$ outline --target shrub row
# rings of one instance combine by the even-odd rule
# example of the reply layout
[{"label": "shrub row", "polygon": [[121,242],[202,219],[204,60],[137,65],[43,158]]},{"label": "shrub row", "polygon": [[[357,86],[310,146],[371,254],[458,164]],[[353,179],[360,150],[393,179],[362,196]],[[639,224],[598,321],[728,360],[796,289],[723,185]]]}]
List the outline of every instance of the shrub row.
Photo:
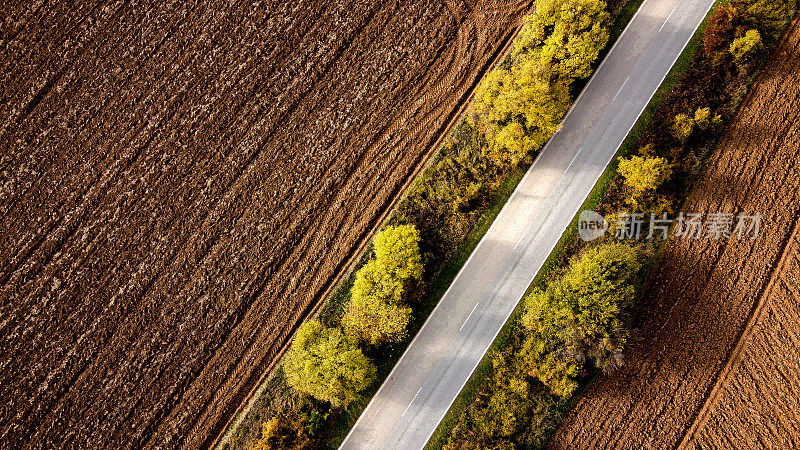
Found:
[{"label": "shrub row", "polygon": [[[609,16],[601,0],[537,0],[533,14],[526,17],[510,56],[479,84],[467,117],[458,124],[434,160],[402,200],[391,222],[396,225],[374,237],[375,258],[365,264],[356,274],[349,301],[338,327],[327,327],[314,319],[302,325],[284,359],[283,368],[287,384],[298,394],[316,399],[319,408],[348,406],[375,378],[375,366],[365,354],[372,348],[404,340],[412,311],[403,299],[410,281],[418,280],[422,273],[421,245],[433,274],[448,260],[453,250],[463,241],[485,208],[487,201],[510,170],[520,164],[527,164],[555,130],[572,101],[570,89],[575,80],[590,76],[592,64],[608,41],[607,27]],[[283,410],[264,425],[258,448],[301,448],[313,441],[313,433],[308,429],[307,420]],[[293,436],[286,432],[293,427],[297,430]]]},{"label": "shrub row", "polygon": [[[637,293],[637,273],[642,272],[640,255],[647,253],[642,245],[605,244],[592,248],[576,239],[561,257],[562,274],[535,291],[525,300],[523,315],[514,324],[506,344],[492,353],[492,368],[449,436],[447,449],[539,447],[556,425],[569,397],[594,369],[610,370],[622,363],[621,352],[628,338],[631,312]],[[795,0],[734,0],[717,5],[702,34],[702,46],[678,85],[663,101],[641,138],[637,154],[620,159],[617,176],[596,209],[608,216],[620,211],[661,212],[676,209],[702,166],[702,161],[720,137],[724,124],[735,112],[768,48],[774,45],[798,7]]]},{"label": "shrub row", "polygon": [[607,43],[609,15],[602,0],[536,0],[532,14],[526,16],[508,59],[488,74],[477,87],[466,118],[457,127],[437,158],[411,189],[398,207],[399,223],[414,223],[420,231],[425,248],[441,261],[463,240],[481,213],[486,201],[509,170],[517,165],[528,163],[554,132],[570,105],[572,97],[570,90],[575,80],[589,77],[591,66]]},{"label": "shrub row", "polygon": [[313,400],[304,403],[300,413],[286,407],[262,425],[261,438],[252,446],[253,450],[308,448],[317,446],[318,432],[328,415],[327,408],[345,408],[376,380],[376,365],[364,352],[370,348],[398,341],[404,338],[412,309],[403,303],[404,293],[409,282],[421,278],[423,269],[419,245],[419,234],[413,225],[388,226],[377,234],[373,241],[374,257],[357,271],[348,304],[340,326],[327,327],[317,319],[308,320],[299,327],[290,347],[282,361],[282,367],[286,382],[296,394]]},{"label": "shrub row", "polygon": [[608,369],[621,365],[621,351],[627,339],[630,313],[640,277],[641,257],[636,247],[615,243],[592,248],[573,260],[563,275],[542,289],[534,290],[526,299],[518,333],[514,337],[511,344],[492,359],[492,372],[477,397],[460,419],[445,448],[452,449],[483,448],[512,448],[519,443],[527,447],[541,444],[539,430],[554,420],[552,413],[560,397],[570,396],[577,387],[579,379],[587,374],[587,365]]}]

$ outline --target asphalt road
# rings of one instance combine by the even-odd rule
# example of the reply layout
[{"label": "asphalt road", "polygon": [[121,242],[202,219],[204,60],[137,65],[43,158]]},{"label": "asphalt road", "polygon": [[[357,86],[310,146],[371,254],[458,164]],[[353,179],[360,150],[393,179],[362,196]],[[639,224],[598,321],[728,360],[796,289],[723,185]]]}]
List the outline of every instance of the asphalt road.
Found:
[{"label": "asphalt road", "polygon": [[654,93],[713,4],[715,0],[646,0],[566,116],[561,129],[542,151],[452,284],[342,444],[342,449],[372,449],[383,448],[418,449],[424,446],[515,307]]}]

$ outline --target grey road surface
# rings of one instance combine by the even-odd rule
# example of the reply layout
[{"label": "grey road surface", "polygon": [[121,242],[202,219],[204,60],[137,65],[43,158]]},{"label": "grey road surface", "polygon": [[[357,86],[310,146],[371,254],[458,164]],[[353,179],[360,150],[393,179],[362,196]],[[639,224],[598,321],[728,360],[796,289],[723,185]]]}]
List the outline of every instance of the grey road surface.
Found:
[{"label": "grey road surface", "polygon": [[418,449],[423,447],[502,327],[637,119],[713,4],[715,0],[645,0],[564,120],[561,128],[542,151],[430,316],[342,444],[342,449]]}]

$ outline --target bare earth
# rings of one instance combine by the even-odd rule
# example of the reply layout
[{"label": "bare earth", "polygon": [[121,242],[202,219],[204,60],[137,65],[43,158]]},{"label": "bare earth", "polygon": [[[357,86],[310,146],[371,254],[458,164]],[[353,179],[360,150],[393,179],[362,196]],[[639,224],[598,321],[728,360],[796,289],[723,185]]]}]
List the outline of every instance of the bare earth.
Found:
[{"label": "bare earth", "polygon": [[391,2],[329,1],[211,1],[149,2],[4,2],[0,7],[0,276],[0,447],[196,447],[209,444],[265,369],[272,364],[296,326],[346,266],[426,156],[475,83],[513,32],[529,1],[438,2],[418,0]]},{"label": "bare earth", "polygon": [[662,265],[657,269],[643,305],[644,315],[640,343],[629,350],[625,367],[616,374],[598,377],[582,394],[581,399],[549,443],[549,448],[800,448],[800,282],[800,123],[800,21],[796,21],[764,70],[722,142],[708,162],[707,173],[693,191],[684,210],[688,212],[726,212],[764,215],[761,233],[756,240],[673,240],[668,246]]}]

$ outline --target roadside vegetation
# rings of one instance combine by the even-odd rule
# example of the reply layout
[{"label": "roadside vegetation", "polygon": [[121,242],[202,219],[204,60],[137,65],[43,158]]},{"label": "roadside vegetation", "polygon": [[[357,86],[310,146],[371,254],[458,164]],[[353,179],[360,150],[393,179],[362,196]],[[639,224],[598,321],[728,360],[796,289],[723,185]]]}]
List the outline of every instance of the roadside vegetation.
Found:
[{"label": "roadside vegetation", "polygon": [[[588,244],[568,230],[555,255],[555,264],[537,278],[528,296],[514,315],[427,446],[431,448],[464,449],[481,448],[504,449],[541,447],[559,422],[575,393],[599,371],[614,369],[624,363],[623,350],[635,327],[632,317],[648,266],[657,262],[658,242],[618,242],[613,235]],[[798,4],[781,0],[732,0],[718,3],[621,149],[617,165],[610,166],[608,181],[599,185],[600,194],[594,193],[591,207],[610,218],[632,212],[660,214],[677,210],[703,165],[704,160],[724,132],[724,126],[737,109],[768,52],[775,45]]]},{"label": "roadside vegetation", "polygon": [[626,244],[612,243],[595,247],[574,259],[564,274],[542,288],[536,289],[523,300],[523,311],[513,343],[491,355],[491,372],[479,393],[460,420],[447,447],[455,449],[531,447],[541,445],[541,430],[552,426],[554,417],[552,412],[559,402],[557,398],[571,395],[579,385],[579,380],[587,376],[587,365],[611,370],[622,364],[622,349],[628,338],[627,324],[639,284],[642,259],[637,248]]},{"label": "roadside vegetation", "polygon": [[534,12],[526,17],[508,58],[484,78],[475,91],[473,103],[465,118],[456,129],[433,165],[427,169],[399,206],[396,221],[415,224],[420,231],[425,249],[441,262],[461,243],[506,175],[521,164],[528,164],[555,131],[572,103],[574,81],[591,76],[591,66],[609,40],[608,26],[610,19],[605,3],[599,0],[540,0],[535,3]]},{"label": "roadside vegetation", "polygon": [[[383,230],[377,234],[354,274],[343,284],[321,310],[318,320],[312,320],[299,327],[291,346],[254,409],[224,445],[231,448],[330,448],[337,447],[414,333],[424,321],[535,156],[556,129],[609,40],[612,14],[602,0],[537,0],[532,14],[527,15],[507,57],[485,77],[476,89],[471,106],[429,164],[406,193]],[[554,348],[562,344],[548,341],[558,334],[553,328],[530,343]],[[540,350],[537,357],[544,372],[550,351]],[[575,324],[560,323],[562,335]],[[599,352],[595,349],[584,355],[575,353],[577,359]],[[597,324],[598,330],[609,324]]]},{"label": "roadside vegetation", "polygon": [[417,280],[423,275],[419,244],[419,235],[413,224],[387,228],[374,237],[374,248],[375,258],[358,270],[351,291],[351,299],[342,320],[342,324],[346,333],[361,342],[374,346],[398,342],[406,337],[406,329],[411,317],[412,309],[403,302],[404,294],[409,281]]},{"label": "roadside vegetation", "polygon": [[[436,302],[486,228],[508,194],[538,150],[553,133],[609,39],[610,13],[600,0],[538,0],[533,14],[527,16],[508,57],[480,83],[468,112],[406,194],[384,228],[376,237],[355,271],[325,304],[317,319],[302,324],[280,366],[268,382],[269,388],[224,446],[236,448],[329,448],[337,446]],[[508,448],[515,445],[537,445],[556,422],[566,400],[596,368],[612,369],[622,363],[621,352],[629,336],[630,316],[648,251],[627,244],[606,244],[586,251],[573,245],[564,255],[554,278],[527,297],[511,337],[491,355],[492,367],[477,396],[462,415],[449,440],[450,448]],[[730,113],[722,107],[741,100],[741,88],[728,84],[734,90],[724,102],[669,100],[670,112],[659,111],[658,117],[668,117],[662,132],[642,138],[641,150],[621,167],[626,176],[613,182],[602,204],[646,210],[672,210],[681,185],[674,180],[695,173],[701,156],[678,158],[710,137]],[[715,51],[717,73],[746,84],[764,52],[775,41],[779,28],[746,28],[745,14],[738,11],[729,31],[721,30],[728,42]],[[760,32],[757,44],[754,36],[750,29]]]}]

